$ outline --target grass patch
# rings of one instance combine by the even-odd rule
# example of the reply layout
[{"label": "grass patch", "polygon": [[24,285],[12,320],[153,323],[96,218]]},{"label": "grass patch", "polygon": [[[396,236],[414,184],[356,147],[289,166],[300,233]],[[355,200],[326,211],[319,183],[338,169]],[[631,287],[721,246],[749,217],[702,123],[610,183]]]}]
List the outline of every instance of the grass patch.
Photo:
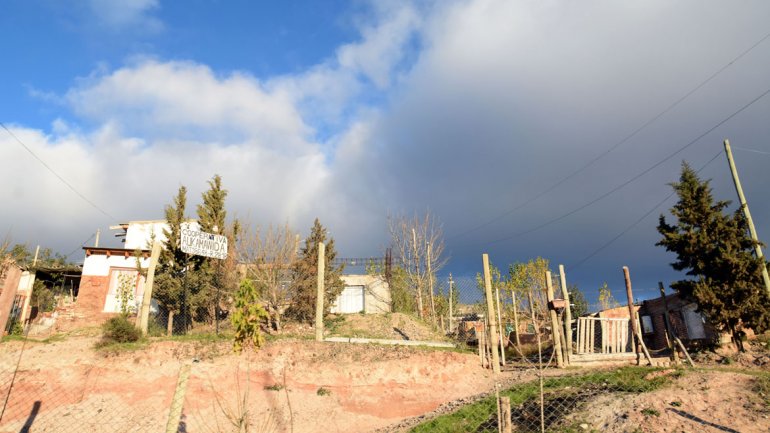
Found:
[{"label": "grass patch", "polygon": [[283,386],[279,384],[272,384],[274,385],[266,386],[265,385],[264,390],[275,391],[279,391],[283,389]]},{"label": "grass patch", "polygon": [[766,407],[766,409],[770,410],[770,375],[764,374],[762,375],[758,375],[754,378],[753,385],[753,391],[758,394],[763,401]]},{"label": "grass patch", "polygon": [[101,342],[97,344],[95,348],[97,352],[106,355],[118,355],[144,349],[150,344],[146,339],[142,339],[132,342],[119,342],[105,343]]},{"label": "grass patch", "polygon": [[646,416],[653,416],[658,417],[660,416],[660,412],[656,409],[652,408],[645,408],[641,410],[641,413]]},{"label": "grass patch", "polygon": [[[546,428],[550,430],[569,431],[573,423],[562,425],[565,416],[596,395],[607,393],[641,393],[657,390],[672,380],[667,374],[650,378],[649,373],[663,370],[640,367],[625,367],[620,369],[605,371],[597,371],[584,374],[545,378],[543,384]],[[431,432],[496,432],[496,405],[494,397],[487,397],[475,403],[467,405],[452,413],[438,417],[414,427],[409,431],[414,433]],[[513,422],[523,427],[528,426],[539,428],[540,413],[539,382],[536,380],[521,384],[500,392],[500,396],[508,396],[514,409]]]},{"label": "grass patch", "polygon": [[316,394],[319,396],[327,396],[331,394],[331,392],[328,388],[322,387],[318,388],[318,389]]}]

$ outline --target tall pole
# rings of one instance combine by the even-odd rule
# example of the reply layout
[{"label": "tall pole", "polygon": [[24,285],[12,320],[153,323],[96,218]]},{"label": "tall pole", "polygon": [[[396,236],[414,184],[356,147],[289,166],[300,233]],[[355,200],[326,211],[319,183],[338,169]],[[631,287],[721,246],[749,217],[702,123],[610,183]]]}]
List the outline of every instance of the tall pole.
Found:
[{"label": "tall pole", "polygon": [[158,262],[161,248],[161,244],[159,241],[155,240],[152,247],[149,266],[147,273],[143,295],[141,309],[137,318],[139,322],[139,326],[143,334],[147,336],[148,328],[150,307],[153,290],[155,272]]},{"label": "tall pole", "polygon": [[[629,270],[628,266],[623,266],[623,270],[628,301],[629,317],[632,333],[632,341],[636,339],[637,333],[636,320],[636,316],[633,301],[633,297],[632,288]],[[633,345],[634,352],[638,355],[640,351],[635,342]]]},{"label": "tall pole", "polygon": [[551,320],[554,349],[556,353],[557,365],[560,368],[564,368],[565,365],[562,352],[560,327],[557,313],[554,308],[551,308],[554,297],[554,291],[552,283],[552,275],[550,271],[545,272],[547,294],[548,308]]},{"label": "tall pole", "polygon": [[491,279],[488,254],[483,254],[482,258],[483,260],[484,280],[487,305],[487,314],[488,318],[489,342],[491,346],[492,358],[492,365],[494,373],[500,373],[500,363],[498,349],[497,325],[496,314],[494,306],[494,300],[492,292]]},{"label": "tall pole", "polygon": [[448,324],[449,328],[449,332],[452,333],[453,329],[453,324],[452,326],[453,320],[453,295],[452,291],[453,287],[453,280],[452,275],[450,272],[449,279],[449,297],[448,301],[449,313]]},{"label": "tall pole", "polygon": [[100,230],[98,227],[96,231],[95,238],[94,247],[98,247],[99,246],[100,234]]},{"label": "tall pole", "polygon": [[325,281],[325,243],[319,243],[318,246],[317,281],[317,299],[316,306],[315,329],[315,341],[323,341],[323,321]]},{"label": "tall pole", "polygon": [[560,282],[565,302],[565,326],[566,348],[565,353],[568,355],[566,360],[569,365],[572,354],[572,343],[573,345],[571,320],[572,322],[570,300],[566,282],[565,269],[563,265],[559,265]]},{"label": "tall pole", "polygon": [[740,205],[748,224],[751,238],[755,241],[755,255],[762,260],[762,273],[765,286],[768,295],[770,296],[770,280],[762,251],[750,211],[744,195],[735,164],[733,159],[729,140],[725,139],[724,142],[724,146],[736,190],[740,201]]}]

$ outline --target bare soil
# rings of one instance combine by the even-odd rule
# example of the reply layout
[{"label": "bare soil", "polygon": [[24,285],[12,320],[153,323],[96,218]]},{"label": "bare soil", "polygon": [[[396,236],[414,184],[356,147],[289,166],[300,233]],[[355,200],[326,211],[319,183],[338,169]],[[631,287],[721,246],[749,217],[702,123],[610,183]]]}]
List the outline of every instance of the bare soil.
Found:
[{"label": "bare soil", "polygon": [[93,350],[96,337],[72,337],[49,344],[13,341],[0,344],[0,390],[5,398],[20,352],[24,349],[5,413],[0,424],[0,432],[18,432],[29,422],[34,432],[65,432],[164,431],[180,368],[185,363],[192,362],[180,431],[193,432],[237,431],[237,423],[249,423],[257,432],[366,432],[391,425],[403,419],[432,411],[444,403],[483,392],[493,386],[492,374],[480,368],[477,356],[449,351],[437,351],[418,348],[324,343],[302,340],[280,340],[269,343],[259,351],[234,355],[228,342],[191,342],[157,341],[137,350],[114,353]]},{"label": "bare soil", "polygon": [[576,415],[586,429],[605,432],[738,432],[745,433],[770,431],[770,407],[755,390],[756,377],[746,374],[716,371],[697,372],[693,371],[676,380],[673,385],[648,393],[629,395],[610,394],[594,399]]}]

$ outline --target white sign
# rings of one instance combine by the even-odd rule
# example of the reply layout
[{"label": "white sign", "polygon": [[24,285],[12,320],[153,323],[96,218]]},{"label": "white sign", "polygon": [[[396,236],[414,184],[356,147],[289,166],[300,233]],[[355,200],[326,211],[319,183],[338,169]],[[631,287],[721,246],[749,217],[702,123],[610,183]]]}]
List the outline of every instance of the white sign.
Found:
[{"label": "white sign", "polygon": [[227,238],[221,235],[206,233],[201,231],[186,229],[181,229],[181,250],[186,253],[220,259],[225,259],[227,256],[228,245]]}]

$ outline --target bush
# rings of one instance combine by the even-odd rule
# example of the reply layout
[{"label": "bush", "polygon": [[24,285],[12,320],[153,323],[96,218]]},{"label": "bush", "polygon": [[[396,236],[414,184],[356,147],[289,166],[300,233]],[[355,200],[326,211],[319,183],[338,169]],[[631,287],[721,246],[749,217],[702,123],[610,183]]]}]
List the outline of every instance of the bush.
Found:
[{"label": "bush", "polygon": [[107,320],[102,326],[103,335],[101,345],[104,345],[114,343],[126,343],[138,341],[141,337],[141,331],[130,321],[126,315],[120,315]]}]

